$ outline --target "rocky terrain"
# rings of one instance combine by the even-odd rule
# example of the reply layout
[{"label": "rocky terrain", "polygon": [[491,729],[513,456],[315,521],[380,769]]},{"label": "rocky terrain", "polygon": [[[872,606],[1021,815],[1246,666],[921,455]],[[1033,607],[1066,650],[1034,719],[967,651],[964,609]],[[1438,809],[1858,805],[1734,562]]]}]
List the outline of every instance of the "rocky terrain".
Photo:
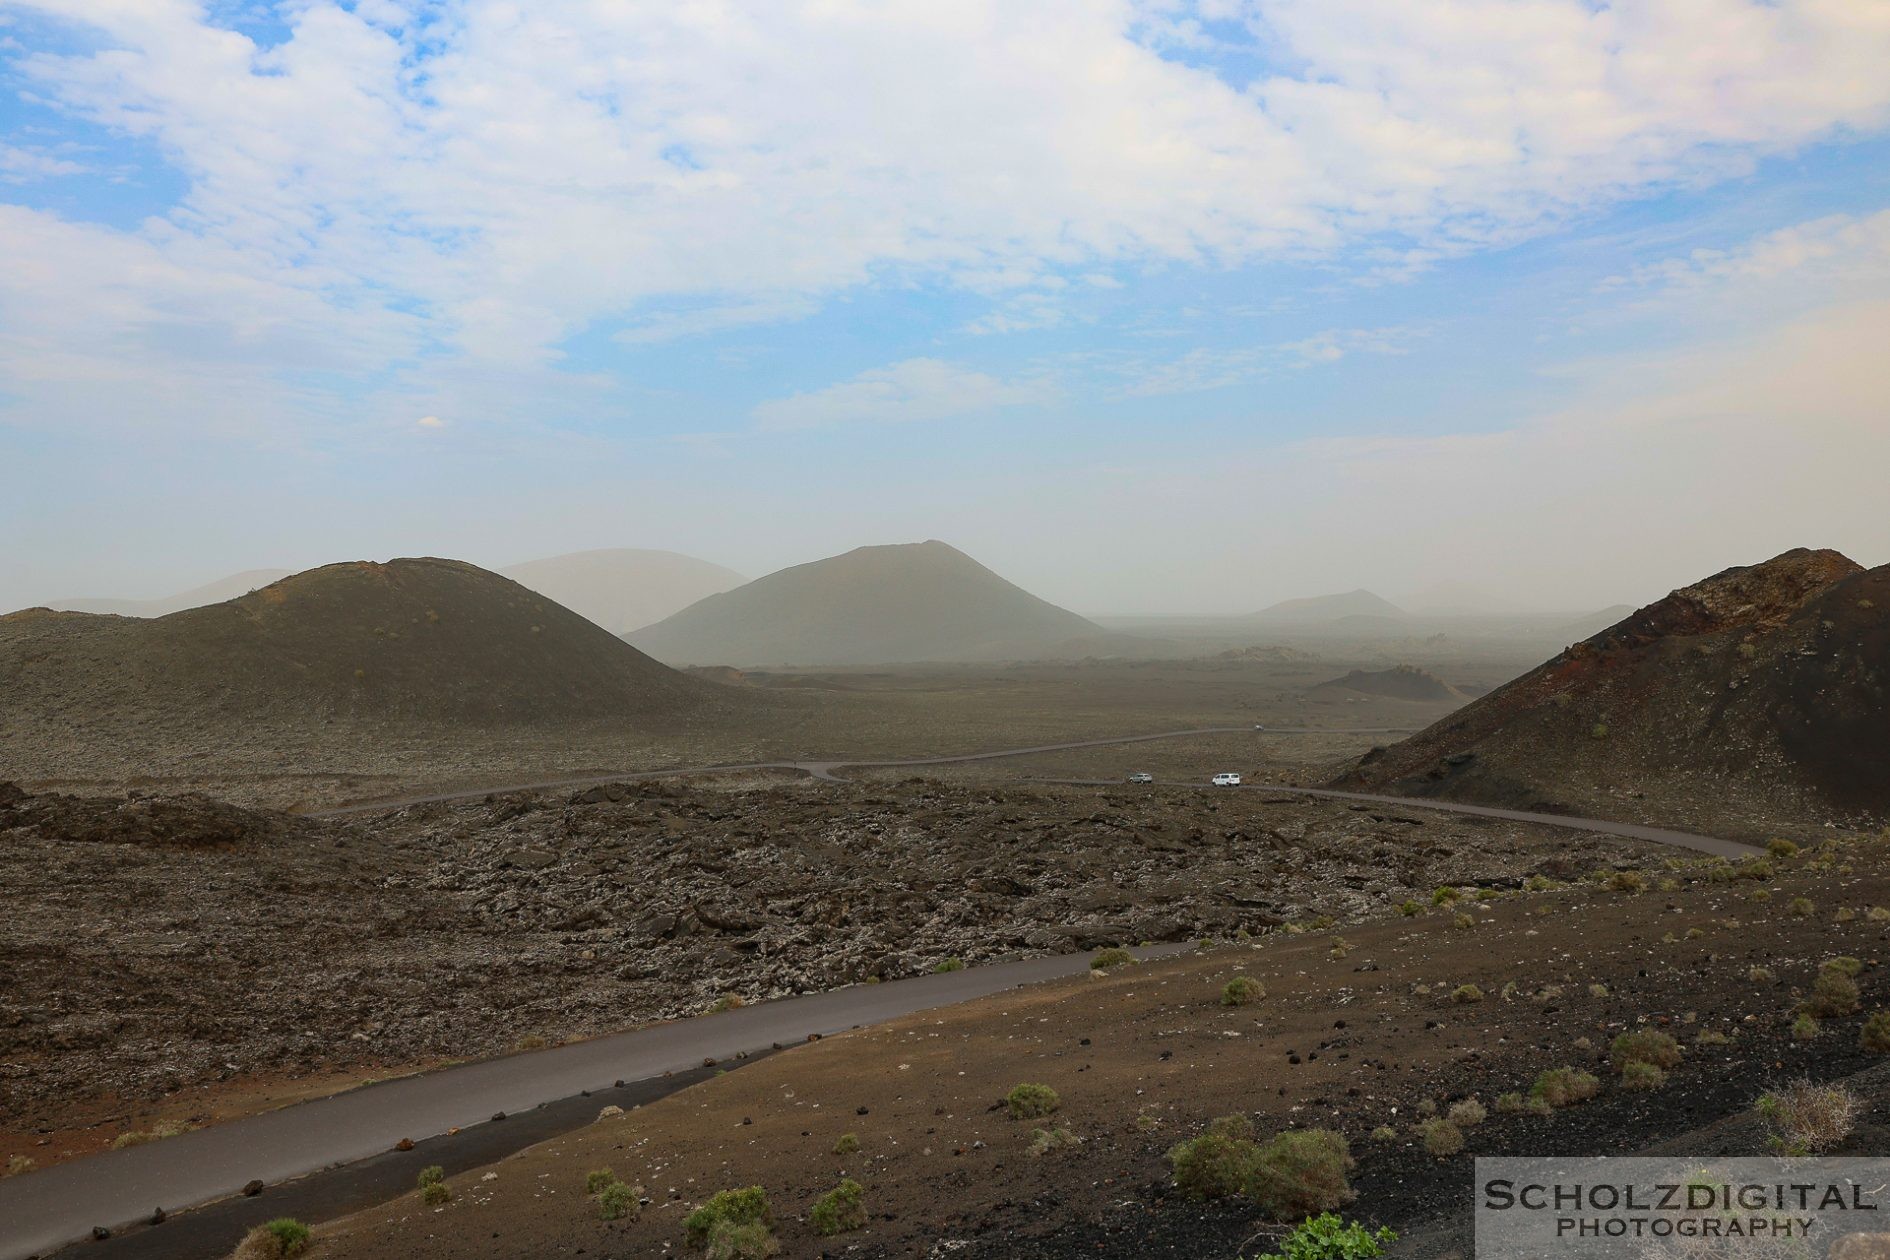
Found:
[{"label": "rocky terrain", "polygon": [[1866,571],[1835,552],[1798,550],[1759,565],[1725,571],[1650,605],[1397,745],[1368,755],[1338,782],[1397,792],[1758,831],[1783,821],[1867,824],[1890,817],[1890,775],[1884,774],[1883,749],[1890,730],[1890,566]]},{"label": "rocky terrain", "polygon": [[1321,684],[1309,690],[1309,695],[1317,697],[1338,693],[1344,693],[1412,701],[1451,702],[1466,699],[1465,694],[1427,671],[1408,665],[1399,665],[1390,669],[1374,671],[1354,670],[1343,676]]},{"label": "rocky terrain", "polygon": [[[755,1184],[768,1194],[785,1259],[971,1256],[975,1260],[1232,1260],[1271,1249],[1285,1231],[1243,1196],[1195,1203],[1178,1191],[1165,1153],[1221,1115],[1242,1116],[1262,1139],[1288,1128],[1328,1127],[1346,1137],[1355,1160],[1346,1215],[1404,1233],[1397,1257],[1468,1257],[1473,1159],[1496,1154],[1763,1156],[1774,1150],[1757,1099],[1798,1079],[1845,1082],[1860,1105],[1833,1153],[1875,1156],[1890,1138],[1890,1066],[1860,1029],[1890,1002],[1883,966],[1890,953],[1890,840],[1844,837],[1829,848],[1732,869],[1717,861],[1665,861],[1631,877],[1465,898],[1406,917],[1265,938],[990,997],[793,1048],[487,1166],[450,1164],[451,1200],[428,1209],[413,1195],[318,1230],[319,1248],[335,1260],[507,1260],[547,1254],[688,1255],[683,1218],[716,1191]],[[863,1186],[863,1228],[824,1238],[810,1220],[812,1203],[845,1175]],[[1513,1106],[1545,1070],[1592,1072],[1594,1096],[1539,1113]],[[586,1172],[602,1167],[643,1191],[639,1212],[606,1222],[583,1191]],[[1669,1067],[1631,1080],[1610,1044],[1631,1030],[1674,1038]],[[1057,1110],[1048,1118],[1014,1119],[1002,1099],[1025,1081],[1056,1090]],[[1831,962],[1855,974],[1849,996],[1820,982]],[[1224,988],[1237,977],[1260,986],[1244,1005],[1225,1004]],[[1459,1115],[1433,1149],[1429,1121]],[[1808,1026],[1799,1015],[1816,990],[1825,1004]],[[1046,1150],[1038,1130],[1065,1135]],[[423,1148],[414,1166],[442,1158]]]},{"label": "rocky terrain", "polygon": [[830,666],[903,662],[1004,660],[1056,655],[1094,655],[1106,649],[1113,637],[1092,622],[1026,592],[946,543],[935,540],[917,544],[863,547],[846,554],[781,570],[724,594],[711,596],[663,621],[628,636],[630,642],[660,660],[679,665],[783,665]]},{"label": "rocky terrain", "polygon": [[[0,949],[14,972],[0,999],[5,1133],[68,1132],[88,1098],[137,1099],[254,1076],[386,1070],[691,1015],[730,995],[747,1001],[928,971],[943,962],[1253,932],[1323,916],[1355,922],[1442,883],[1470,880],[1514,886],[1533,873],[1572,874],[1639,850],[1518,826],[1239,794],[953,785],[924,780],[862,785],[700,781],[609,787],[559,795],[514,794],[331,822],[236,808],[199,798],[86,799],[6,791],[0,806],[0,885],[7,905],[32,908],[0,920]],[[97,1149],[117,1134],[107,1126],[68,1140],[71,1150]]]}]

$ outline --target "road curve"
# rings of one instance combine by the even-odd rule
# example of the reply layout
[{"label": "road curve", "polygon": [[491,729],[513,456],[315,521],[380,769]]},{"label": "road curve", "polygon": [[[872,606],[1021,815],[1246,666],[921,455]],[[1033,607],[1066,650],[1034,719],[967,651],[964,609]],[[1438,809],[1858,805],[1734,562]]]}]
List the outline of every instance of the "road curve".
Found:
[{"label": "road curve", "polygon": [[[90,1235],[96,1225],[116,1230],[149,1217],[158,1206],[172,1213],[238,1193],[252,1179],[274,1184],[391,1150],[402,1138],[420,1139],[531,1110],[543,1103],[728,1059],[1034,983],[1085,973],[1090,955],[1079,953],[1020,960],[806,995],[384,1082],[122,1150],[115,1150],[0,1181],[0,1260],[26,1260]],[[1142,957],[1167,956],[1189,948],[1178,944],[1135,950]]]}]

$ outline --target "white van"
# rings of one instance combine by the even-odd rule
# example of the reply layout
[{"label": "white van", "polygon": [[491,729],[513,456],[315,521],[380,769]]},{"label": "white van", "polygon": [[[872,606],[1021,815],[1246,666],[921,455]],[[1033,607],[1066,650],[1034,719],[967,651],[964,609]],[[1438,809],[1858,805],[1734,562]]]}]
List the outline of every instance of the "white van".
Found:
[{"label": "white van", "polygon": [[1211,781],[1214,786],[1241,786],[1242,779],[1238,773],[1222,772],[1214,775]]}]

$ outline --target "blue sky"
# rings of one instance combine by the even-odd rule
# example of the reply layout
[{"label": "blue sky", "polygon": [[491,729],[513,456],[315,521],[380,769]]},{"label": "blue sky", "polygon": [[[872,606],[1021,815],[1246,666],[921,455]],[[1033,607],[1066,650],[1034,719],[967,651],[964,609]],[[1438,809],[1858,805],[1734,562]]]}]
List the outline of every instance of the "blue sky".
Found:
[{"label": "blue sky", "polygon": [[668,546],[755,573],[866,543],[943,536],[1046,596],[1092,612],[1229,611],[1356,584],[1414,600],[1436,584],[1470,584],[1502,602],[1571,609],[1651,597],[1713,569],[1809,543],[1887,561],[1872,472],[1890,452],[1890,395],[1879,359],[1890,318],[1890,15],[1881,7],[1713,0],[1604,6],[1581,0],[1060,0],[679,6],[393,0],[206,5],[177,0],[0,0],[0,452],[7,466],[0,604],[166,592],[239,569],[427,552],[496,565],[593,546]]}]

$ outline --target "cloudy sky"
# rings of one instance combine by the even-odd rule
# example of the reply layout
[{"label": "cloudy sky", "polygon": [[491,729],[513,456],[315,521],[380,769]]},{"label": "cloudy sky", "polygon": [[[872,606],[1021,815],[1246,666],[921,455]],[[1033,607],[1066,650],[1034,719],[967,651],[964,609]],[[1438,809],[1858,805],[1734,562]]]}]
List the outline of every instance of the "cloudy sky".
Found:
[{"label": "cloudy sky", "polygon": [[242,569],[430,552],[493,565],[597,546],[670,547],[756,574],[865,543],[944,537],[1048,597],[1090,612],[1225,611],[1361,584],[1396,598],[1448,583],[1511,602],[1570,610],[1648,598],[1709,571],[1805,543],[1890,562],[1890,0],[353,0],[0,0],[0,608],[80,595],[154,596]]}]

